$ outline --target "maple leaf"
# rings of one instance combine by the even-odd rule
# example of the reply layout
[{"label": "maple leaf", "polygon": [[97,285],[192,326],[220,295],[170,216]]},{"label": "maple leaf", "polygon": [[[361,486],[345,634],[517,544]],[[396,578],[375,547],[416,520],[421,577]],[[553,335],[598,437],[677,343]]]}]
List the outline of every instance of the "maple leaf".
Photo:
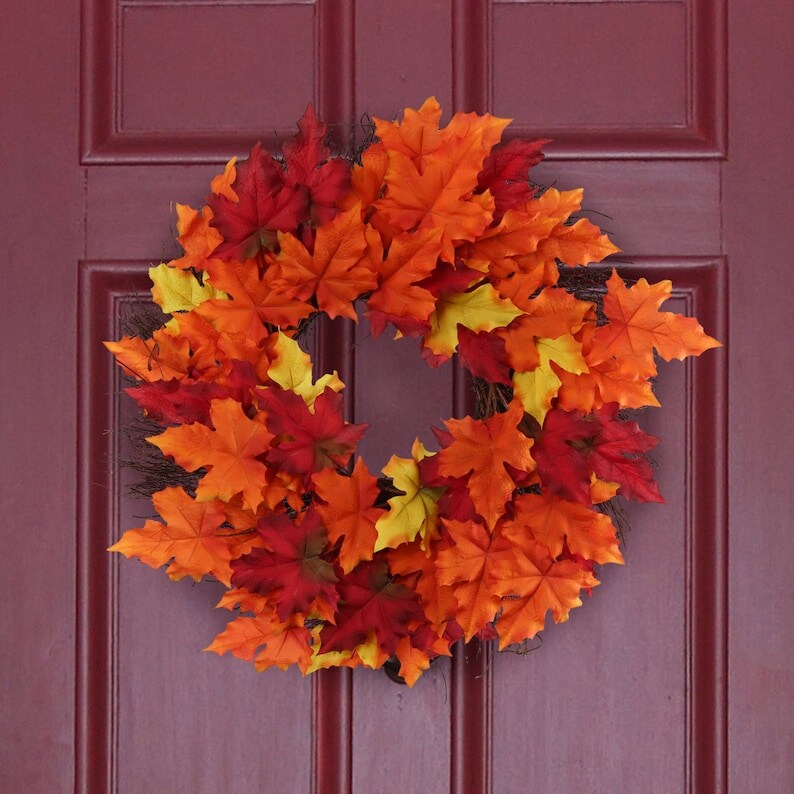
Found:
[{"label": "maple leaf", "polygon": [[[434,455],[419,461],[419,469],[421,480],[427,487],[439,488],[442,492],[438,502],[438,515],[460,521],[475,520],[476,510],[468,486],[468,474],[464,477],[456,477],[442,476],[439,472],[439,455]],[[432,427],[433,432],[439,441],[440,446],[445,447],[452,443],[453,437],[447,432]]]},{"label": "maple leaf", "polygon": [[216,608],[223,608],[232,611],[237,609],[255,614],[266,613],[272,613],[272,608],[267,597],[252,593],[244,588],[232,588],[224,592],[216,605]]},{"label": "maple leaf", "polygon": [[210,469],[199,482],[196,496],[202,501],[217,498],[227,502],[238,493],[242,493],[247,506],[255,510],[262,501],[262,489],[265,485],[265,465],[257,458],[268,450],[273,436],[261,422],[251,420],[244,414],[241,404],[232,399],[211,401],[210,416],[214,430],[198,423],[169,428],[159,435],[146,438],[165,454],[170,456],[188,472],[204,467]]},{"label": "maple leaf", "polygon": [[418,110],[405,108],[401,122],[390,122],[374,116],[375,133],[386,150],[398,152],[411,159],[420,173],[424,170],[428,155],[432,154],[448,136],[439,129],[442,113],[441,107],[435,97],[429,97]]},{"label": "maple leaf", "polygon": [[229,564],[232,556],[228,543],[217,533],[225,518],[221,503],[214,501],[195,501],[180,487],[169,487],[154,494],[152,498],[155,508],[166,523],[147,520],[143,528],[128,530],[117,543],[107,550],[123,553],[126,558],[134,556],[154,569],[171,562],[166,572],[175,581],[187,575],[198,581],[207,574],[211,574],[228,586],[230,582],[231,569]]},{"label": "maple leaf", "polygon": [[378,278],[378,286],[367,301],[367,307],[371,320],[373,313],[380,313],[400,324],[408,318],[423,326],[435,309],[436,299],[433,293],[419,283],[431,276],[436,266],[441,249],[441,229],[431,229],[410,234],[402,234],[393,239],[384,260],[374,262]]},{"label": "maple leaf", "polygon": [[284,389],[293,391],[301,396],[311,409],[316,399],[327,387],[337,392],[345,388],[336,371],[324,375],[314,382],[312,375],[312,363],[309,355],[302,350],[297,341],[279,331],[271,337],[271,350],[275,354],[274,359],[267,371],[268,377]]},{"label": "maple leaf", "polygon": [[330,563],[323,557],[327,544],[326,532],[316,511],[308,510],[299,525],[283,514],[270,514],[258,522],[257,531],[266,548],[256,548],[232,562],[232,584],[263,595],[275,594],[275,609],[282,622],[295,614],[308,612],[316,602],[327,608],[332,613],[336,609],[338,594],[336,588],[337,578]]},{"label": "maple leaf", "polygon": [[444,525],[452,541],[452,545],[439,551],[436,562],[438,580],[443,585],[452,586],[457,604],[456,619],[464,632],[464,638],[467,642],[494,619],[501,601],[499,583],[512,569],[514,554],[513,548],[509,542],[500,536],[492,536],[483,525],[475,521],[461,522],[444,520]]},{"label": "maple leaf", "polygon": [[542,252],[544,256],[556,258],[570,266],[584,266],[601,261],[608,256],[620,251],[599,228],[585,218],[581,218],[571,225],[560,224],[555,227],[548,238],[542,244]]},{"label": "maple leaf", "polygon": [[108,350],[113,353],[117,361],[128,374],[141,381],[152,382],[163,380],[182,380],[187,377],[191,362],[190,347],[187,340],[169,333],[163,329],[157,329],[150,340],[145,340],[139,337],[124,336],[116,342],[108,341],[103,343]]},{"label": "maple leaf", "polygon": [[352,573],[340,579],[338,586],[340,599],[336,625],[326,624],[320,634],[322,652],[353,650],[368,640],[370,632],[374,633],[379,648],[387,655],[393,655],[401,638],[410,634],[409,623],[413,621],[424,622],[424,617],[417,595],[400,584],[391,580],[385,559],[376,557],[374,560],[362,563],[354,569]]},{"label": "maple leaf", "polygon": [[267,270],[262,278],[259,274],[259,269],[253,259],[242,262],[211,264],[208,268],[213,286],[229,295],[231,300],[208,300],[195,309],[198,315],[210,321],[222,332],[233,335],[238,334],[258,342],[266,338],[269,332],[266,324],[277,326],[297,326],[300,320],[316,311],[311,305],[275,290],[273,286],[273,273]]},{"label": "maple leaf", "polygon": [[589,589],[600,584],[589,568],[571,560],[554,561],[543,543],[526,541],[520,545],[520,553],[515,555],[516,570],[511,577],[502,579],[494,588],[507,597],[502,606],[502,610],[496,622],[496,629],[500,640],[499,647],[502,651],[506,646],[531,638],[544,627],[546,613],[550,610],[555,623],[568,621],[570,610],[582,604],[580,593],[583,588]]},{"label": "maple leaf", "polygon": [[533,451],[542,485],[558,495],[588,505],[592,504],[590,485],[592,473],[604,480],[620,483],[620,494],[639,501],[663,501],[653,478],[651,467],[643,454],[655,446],[658,439],[640,430],[636,423],[616,420],[618,405],[612,402],[587,416],[555,408],[546,415],[542,431]]},{"label": "maple leaf", "polygon": [[180,270],[165,264],[161,264],[155,267],[150,267],[148,273],[153,285],[151,290],[153,299],[161,308],[164,313],[169,314],[179,311],[190,311],[205,301],[212,299],[222,300],[227,298],[226,294],[216,289],[205,280],[203,284],[191,273]]},{"label": "maple leaf", "polygon": [[[449,125],[450,135],[431,153],[424,157],[421,172],[412,157],[396,149],[388,150],[389,164],[384,180],[387,186],[386,195],[375,203],[378,214],[382,212],[390,223],[406,231],[416,228],[442,228],[443,259],[454,262],[454,240],[475,240],[491,223],[495,201],[488,192],[472,196],[484,159],[510,120],[495,118],[487,114],[481,117],[457,114]],[[429,118],[424,121],[424,128],[432,136],[436,122]]]},{"label": "maple leaf", "polygon": [[[558,372],[560,383],[557,406],[569,410],[577,410],[585,414],[601,407],[606,403],[615,402],[625,408],[638,408],[646,406],[660,406],[659,402],[653,393],[650,375],[643,375],[638,373],[635,362],[631,359],[620,360],[616,358],[599,361],[591,355],[593,337],[597,330],[594,324],[586,324],[576,336],[582,341],[582,352],[588,367],[588,372],[577,375],[570,374],[563,371]],[[639,369],[647,369],[643,364]]]},{"label": "maple leaf", "polygon": [[339,561],[344,573],[349,574],[359,562],[372,559],[378,534],[375,524],[385,512],[374,506],[380,495],[377,478],[371,475],[363,461],[359,456],[350,476],[342,476],[333,470],[328,469],[315,473],[312,477],[320,501],[315,501],[315,507],[327,530],[329,541],[333,544],[340,540]]},{"label": "maple leaf", "polygon": [[230,397],[229,390],[215,383],[197,383],[189,384],[174,379],[145,383],[125,389],[125,393],[132,397],[146,415],[162,424],[181,424],[197,422],[204,424],[210,424],[209,410],[212,400]]},{"label": "maple leaf", "polygon": [[489,273],[495,277],[500,278],[516,271],[518,264],[510,258],[515,256],[529,254],[536,250],[540,241],[548,237],[552,230],[557,224],[556,220],[540,213],[528,213],[522,208],[508,210],[497,226],[487,229],[473,242],[464,248],[465,255],[490,262]]},{"label": "maple leaf", "polygon": [[561,222],[567,221],[572,214],[580,209],[584,190],[580,188],[566,191],[560,191],[553,187],[549,187],[540,195],[532,199],[529,208],[540,212]]},{"label": "maple leaf", "polygon": [[506,355],[504,339],[491,332],[484,331],[479,333],[475,333],[464,326],[458,325],[457,332],[459,343],[458,351],[460,363],[465,367],[475,376],[483,379],[491,383],[511,384],[510,375],[510,368]]},{"label": "maple leaf", "polygon": [[191,268],[198,270],[205,269],[213,252],[223,241],[221,234],[210,225],[213,218],[213,213],[210,207],[205,206],[199,211],[194,209],[187,205],[176,204],[178,236],[177,240],[185,252],[185,256],[169,261],[169,266],[184,270]]},{"label": "maple leaf", "polygon": [[410,542],[420,535],[424,543],[435,536],[437,523],[437,504],[442,488],[429,487],[423,483],[418,465],[428,454],[418,439],[412,444],[412,458],[401,458],[393,455],[382,471],[386,476],[391,477],[394,486],[404,494],[391,497],[388,501],[390,509],[376,521],[378,537],[375,547],[376,552],[385,548],[393,548],[403,543]]},{"label": "maple leaf", "polygon": [[546,546],[554,559],[561,556],[565,542],[571,553],[601,564],[612,563],[623,563],[615,528],[609,516],[582,505],[550,494],[522,494],[512,501],[513,517],[504,519],[499,526],[499,532],[513,543],[522,547],[530,537]]},{"label": "maple leaf", "polygon": [[533,442],[517,429],[524,417],[523,406],[514,399],[505,413],[498,413],[486,419],[451,419],[444,422],[455,440],[439,453],[439,471],[443,476],[461,477],[471,473],[469,479],[469,490],[478,513],[491,528],[504,512],[505,504],[516,487],[513,479],[504,466],[509,465],[521,472],[529,472],[535,467],[530,452]]},{"label": "maple leaf", "polygon": [[312,657],[311,634],[303,625],[286,625],[269,617],[257,616],[255,617],[239,617],[229,623],[224,631],[219,634],[205,650],[214,652],[220,655],[230,652],[239,658],[253,662],[256,669],[261,672],[274,666],[284,670],[294,664],[298,665],[304,675],[308,672]]},{"label": "maple leaf", "polygon": [[494,220],[498,219],[509,209],[520,205],[534,194],[534,188],[530,186],[528,179],[529,170],[543,159],[542,147],[551,141],[547,139],[530,140],[514,139],[504,145],[495,146],[484,162],[482,170],[478,176],[478,190],[487,190],[493,195],[495,202]]},{"label": "maple leaf", "polygon": [[484,271],[470,267],[466,264],[460,262],[455,265],[439,261],[432,275],[418,284],[430,292],[437,298],[448,294],[465,292],[473,284],[482,280]]},{"label": "maple leaf", "polygon": [[315,400],[313,413],[301,397],[293,392],[272,387],[258,392],[257,397],[260,404],[267,412],[267,424],[276,437],[267,457],[268,462],[288,472],[309,474],[327,467],[345,466],[358,443],[369,424],[349,424],[344,421],[342,407],[342,397],[328,387]]},{"label": "maple leaf", "polygon": [[576,376],[563,372],[559,373],[561,384],[558,395],[558,406],[568,410],[577,410],[583,413],[588,413],[601,407],[606,403],[615,402],[624,408],[659,407],[660,403],[653,393],[653,386],[648,378],[637,375],[632,363],[622,363],[615,360],[589,363],[589,372],[582,375]]},{"label": "maple leaf", "polygon": [[280,251],[273,264],[273,288],[295,298],[306,301],[315,294],[318,307],[332,318],[343,316],[356,320],[357,316],[352,304],[356,298],[376,287],[377,279],[364,255],[367,245],[359,206],[357,205],[318,229],[313,254],[293,235],[279,234]]},{"label": "maple leaf", "polygon": [[668,279],[651,285],[643,277],[634,285],[628,288],[614,269],[607,283],[608,294],[604,297],[604,311],[610,323],[597,329],[594,336],[590,358],[595,362],[607,360],[611,358],[630,359],[635,363],[639,375],[654,375],[653,349],[666,361],[697,355],[708,349],[720,346],[719,342],[706,334],[696,319],[669,312],[660,312],[658,307],[672,295],[672,284]]},{"label": "maple leaf", "polygon": [[431,331],[423,337],[423,346],[436,356],[447,357],[453,356],[458,344],[457,328],[461,325],[476,332],[487,331],[506,326],[522,313],[511,302],[501,299],[490,284],[483,284],[470,292],[449,294],[445,294],[439,297],[436,309],[430,318]]},{"label": "maple leaf", "polygon": [[546,287],[531,299],[523,301],[519,299],[516,305],[523,310],[521,314],[505,328],[500,328],[494,332],[505,341],[505,349],[509,363],[516,372],[531,371],[541,364],[540,357],[536,342],[538,338],[556,339],[561,336],[578,332],[593,309],[593,304],[578,300],[564,290],[552,287]]},{"label": "maple leaf", "polygon": [[557,395],[561,382],[557,373],[559,369],[578,375],[587,372],[587,365],[581,354],[581,344],[568,333],[555,339],[537,338],[536,345],[540,361],[538,366],[530,372],[515,372],[513,378],[514,396],[520,400],[526,412],[532,416],[541,425],[546,414],[550,410],[552,400]]},{"label": "maple leaf", "polygon": [[327,126],[316,118],[313,107],[310,103],[298,124],[299,132],[283,149],[285,164],[284,180],[288,184],[305,187],[308,192],[309,202],[309,214],[315,226],[321,227],[337,215],[337,202],[350,189],[350,164],[346,159],[330,157],[331,152],[324,142],[327,134]]},{"label": "maple leaf", "polygon": [[432,544],[428,550],[423,549],[419,541],[410,543],[404,543],[387,552],[390,569],[393,573],[401,575],[404,584],[419,595],[426,618],[438,635],[442,635],[448,622],[455,617],[457,606],[452,586],[441,584],[436,573],[436,563],[440,544]]},{"label": "maple leaf", "polygon": [[430,665],[430,658],[427,653],[423,650],[414,646],[410,637],[404,637],[398,643],[395,652],[395,654],[400,663],[399,674],[409,687],[413,687],[416,682],[424,671],[428,669]]},{"label": "maple leaf", "polygon": [[367,211],[379,196],[388,164],[388,155],[382,143],[374,142],[361,153],[361,164],[353,163],[351,178],[351,193],[340,200],[340,205],[345,209],[349,209],[360,201],[363,209]]},{"label": "maple leaf", "polygon": [[308,195],[305,188],[285,183],[281,165],[256,143],[247,159],[237,167],[237,177],[231,187],[238,197],[237,203],[224,195],[211,195],[206,199],[214,214],[210,224],[219,231],[224,240],[212,253],[213,257],[225,260],[246,260],[259,256],[263,250],[273,250],[277,241],[277,232],[295,230],[308,216]]},{"label": "maple leaf", "polygon": [[232,186],[237,177],[236,163],[238,159],[235,155],[226,164],[223,174],[217,175],[212,179],[210,188],[212,193],[218,195],[222,195],[234,202],[239,202],[239,197],[233,189]]},{"label": "maple leaf", "polygon": [[391,579],[387,563],[383,558],[376,558],[358,565],[353,572],[339,581],[339,611],[335,625],[328,624],[323,627],[320,637],[322,652],[351,650],[366,642],[372,632],[382,652],[390,656],[395,653],[400,639],[409,635],[411,622],[424,622],[424,616],[417,595]]}]

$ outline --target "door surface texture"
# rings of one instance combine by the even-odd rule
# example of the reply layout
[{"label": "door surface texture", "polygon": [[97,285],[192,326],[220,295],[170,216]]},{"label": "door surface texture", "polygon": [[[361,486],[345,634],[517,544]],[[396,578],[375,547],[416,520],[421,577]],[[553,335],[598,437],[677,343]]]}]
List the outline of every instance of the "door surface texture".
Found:
[{"label": "door surface texture", "polygon": [[[501,794],[794,792],[791,704],[794,697],[794,601],[790,584],[794,419],[789,397],[794,387],[788,204],[793,191],[790,148],[793,13],[790,4],[747,0],[3,0],[0,28],[3,269],[2,354],[2,609],[0,792],[115,794],[252,791],[279,794]],[[551,625],[525,656],[477,643],[435,665],[410,690],[377,671],[257,672],[235,659],[200,652],[224,626],[215,583],[179,581],[104,551],[150,507],[130,494],[124,429],[135,412],[103,341],[121,336],[124,317],[148,296],[147,267],[176,255],[174,202],[201,206],[209,181],[232,155],[244,156],[256,140],[275,151],[311,101],[339,141],[366,114],[389,118],[435,94],[445,111],[487,111],[514,119],[509,135],[554,139],[532,177],[540,184],[585,188],[584,206],[621,249],[620,273],[675,283],[670,309],[697,317],[726,346],[684,363],[660,364],[657,392],[663,407],[642,412],[641,426],[662,439],[655,456],[664,505],[631,506],[624,565],[603,571],[603,583],[565,625]],[[467,412],[470,390],[453,364],[430,371],[411,341],[372,340],[364,323],[321,327],[312,351],[326,371],[336,367],[347,383],[347,418],[373,425],[360,448],[372,471],[444,419]]]}]

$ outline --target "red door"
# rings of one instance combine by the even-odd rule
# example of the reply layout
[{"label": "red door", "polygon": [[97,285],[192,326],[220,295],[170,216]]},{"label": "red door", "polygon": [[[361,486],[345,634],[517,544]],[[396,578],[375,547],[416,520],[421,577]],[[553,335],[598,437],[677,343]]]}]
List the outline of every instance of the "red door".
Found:
[{"label": "red door", "polygon": [[[786,207],[792,189],[787,136],[792,117],[790,11],[749,0],[245,0],[65,0],[58,2],[8,2],[1,31],[4,269],[2,502],[5,520],[0,568],[4,585],[0,790],[10,792],[210,792],[243,789],[272,792],[693,792],[786,792],[794,789],[791,747],[792,594],[789,586],[793,416],[786,403],[794,372]],[[675,310],[693,314],[729,346],[692,363],[663,367],[657,389],[664,408],[641,417],[644,428],[661,436],[658,480],[668,503],[632,510],[624,569],[605,572],[605,586],[565,625],[545,631],[542,646],[523,657],[476,647],[436,666],[411,691],[372,671],[256,675],[249,666],[201,652],[223,624],[212,585],[177,584],[104,551],[147,506],[126,495],[124,426],[129,414],[117,373],[99,341],[120,336],[123,312],[147,293],[146,267],[170,255],[171,202],[200,203],[209,179],[229,156],[289,135],[308,99],[340,130],[366,112],[388,117],[432,94],[449,110],[485,110],[515,118],[512,132],[555,138],[535,179],[563,187],[585,186],[586,207],[609,215],[600,221],[625,252],[626,272],[675,281]],[[441,419],[465,408],[466,392],[451,366],[430,374],[413,351],[351,329],[319,337],[318,353],[354,380],[349,411],[373,425],[363,450],[373,469]]]}]

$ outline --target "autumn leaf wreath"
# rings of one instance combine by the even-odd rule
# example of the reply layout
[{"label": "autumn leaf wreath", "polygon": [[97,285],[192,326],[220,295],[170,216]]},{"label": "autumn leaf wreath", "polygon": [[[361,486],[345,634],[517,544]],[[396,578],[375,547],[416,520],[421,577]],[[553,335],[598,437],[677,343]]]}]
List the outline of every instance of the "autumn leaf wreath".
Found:
[{"label": "autumn leaf wreath", "polygon": [[[580,211],[583,190],[539,189],[527,172],[542,159],[542,140],[499,142],[510,120],[462,112],[440,129],[441,109],[433,97],[395,122],[374,119],[374,138],[353,157],[331,156],[324,126],[309,107],[279,158],[255,145],[246,161],[230,160],[200,210],[177,204],[177,238],[185,255],[150,269],[153,299],[169,319],[154,331],[106,343],[134,385],[125,390],[159,431],[147,439],[183,473],[151,496],[158,519],[126,532],[111,549],[165,571],[171,579],[211,577],[227,586],[218,606],[240,612],[208,648],[252,661],[257,670],[297,665],[304,674],[332,666],[379,668],[390,662],[409,686],[458,640],[497,639],[501,650],[531,638],[543,628],[547,611],[558,624],[598,582],[596,566],[624,561],[607,505],[616,495],[640,501],[661,501],[646,454],[657,441],[625,417],[625,410],[660,405],[653,393],[654,351],[665,360],[695,355],[718,345],[694,319],[658,310],[671,293],[671,282],[626,284],[614,270],[597,300],[581,298],[576,275],[618,250]],[[391,324],[400,336],[416,337],[425,363],[436,368],[457,354],[479,391],[479,411],[434,428],[436,452],[415,441],[408,457],[392,456],[378,479],[354,453],[367,425],[344,421],[342,383],[336,371],[314,379],[311,360],[299,344],[308,323],[321,314],[358,320],[357,302],[376,336]]]}]

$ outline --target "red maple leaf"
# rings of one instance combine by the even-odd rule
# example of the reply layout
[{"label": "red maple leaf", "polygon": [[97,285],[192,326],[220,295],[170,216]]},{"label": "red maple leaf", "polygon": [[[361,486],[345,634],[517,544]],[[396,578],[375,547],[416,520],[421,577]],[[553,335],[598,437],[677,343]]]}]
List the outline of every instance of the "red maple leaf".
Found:
[{"label": "red maple leaf", "polygon": [[334,651],[352,650],[368,639],[372,631],[381,649],[390,655],[395,653],[400,639],[410,634],[409,623],[415,621],[425,623],[426,619],[417,595],[391,579],[386,561],[382,557],[358,565],[351,574],[341,579],[338,585],[340,603],[336,625],[326,624],[320,635],[322,653]]},{"label": "red maple leaf", "polygon": [[331,611],[335,610],[339,596],[336,587],[337,578],[331,564],[322,556],[327,544],[326,532],[317,513],[310,509],[299,525],[284,514],[272,514],[260,520],[256,530],[268,548],[256,548],[232,562],[232,583],[234,587],[243,587],[252,592],[264,595],[274,594],[276,611],[282,622],[297,613],[306,613],[318,599]]},{"label": "red maple leaf", "polygon": [[348,160],[330,157],[331,151],[324,143],[327,133],[327,125],[317,120],[313,107],[310,103],[298,124],[299,132],[283,149],[286,166],[284,177],[287,184],[304,187],[308,191],[310,217],[315,226],[321,226],[334,218],[338,211],[336,202],[350,190],[350,164]]},{"label": "red maple leaf", "polygon": [[228,391],[217,384],[202,383],[186,384],[173,379],[148,383],[143,382],[137,386],[126,388],[125,392],[134,400],[147,416],[161,424],[183,424],[197,422],[210,425],[209,408],[212,399],[221,399],[229,396]]},{"label": "red maple leaf", "polygon": [[495,199],[494,221],[498,221],[506,210],[517,206],[532,197],[535,191],[529,184],[528,173],[531,167],[538,164],[544,156],[541,150],[545,144],[550,143],[550,139],[529,140],[515,139],[504,145],[497,145],[485,160],[478,178],[478,191],[489,190]]},{"label": "red maple leaf", "polygon": [[271,386],[257,395],[260,405],[267,413],[267,426],[276,436],[267,456],[268,462],[288,472],[306,474],[319,471],[325,467],[345,466],[369,424],[347,424],[343,417],[341,395],[328,388],[315,400],[312,413],[303,399],[296,393]]},{"label": "red maple leaf", "polygon": [[458,323],[457,329],[458,337],[458,352],[461,363],[475,376],[490,382],[511,385],[510,368],[507,358],[504,339],[492,332],[484,331],[477,333]]},{"label": "red maple leaf", "polygon": [[285,183],[282,166],[257,143],[253,148],[248,159],[237,167],[237,177],[232,186],[240,201],[235,202],[223,195],[209,195],[207,201],[214,214],[210,224],[219,231],[225,240],[212,253],[213,257],[225,260],[244,260],[256,257],[264,250],[273,250],[277,242],[277,231],[294,231],[308,216],[308,190],[298,185]]},{"label": "red maple leaf", "polygon": [[536,442],[533,451],[542,485],[562,497],[592,506],[590,486],[592,472],[600,479],[621,484],[619,494],[638,501],[663,501],[653,477],[652,469],[644,453],[655,447],[658,441],[656,437],[642,431],[635,422],[622,421],[617,418],[618,403],[608,403],[598,410],[586,416],[576,411],[571,412],[556,408],[547,413],[540,437]]},{"label": "red maple leaf", "polygon": [[201,382],[190,383],[174,379],[149,382],[143,382],[133,387],[126,388],[125,392],[132,397],[148,417],[162,424],[184,424],[198,422],[209,426],[211,401],[215,399],[232,398],[246,407],[250,404],[250,395],[256,384],[256,375],[252,366],[247,362],[232,360],[230,364],[230,371],[226,384]]}]

